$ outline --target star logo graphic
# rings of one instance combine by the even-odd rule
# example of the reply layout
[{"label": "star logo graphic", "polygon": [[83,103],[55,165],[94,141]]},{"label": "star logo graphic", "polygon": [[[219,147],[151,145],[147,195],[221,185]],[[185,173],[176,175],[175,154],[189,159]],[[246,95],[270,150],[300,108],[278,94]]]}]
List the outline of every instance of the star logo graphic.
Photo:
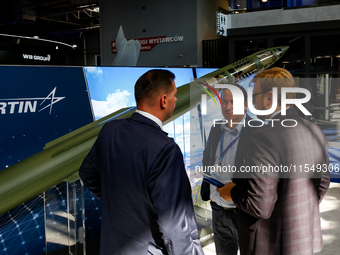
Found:
[{"label": "star logo graphic", "polygon": [[53,105],[54,104],[60,101],[66,97],[57,97],[55,96],[56,88],[58,87],[55,87],[46,98],[45,97],[42,103],[40,103],[40,106],[46,101],[50,100],[50,103],[38,111],[40,112],[47,108],[48,106],[50,110],[49,114],[51,114]]}]

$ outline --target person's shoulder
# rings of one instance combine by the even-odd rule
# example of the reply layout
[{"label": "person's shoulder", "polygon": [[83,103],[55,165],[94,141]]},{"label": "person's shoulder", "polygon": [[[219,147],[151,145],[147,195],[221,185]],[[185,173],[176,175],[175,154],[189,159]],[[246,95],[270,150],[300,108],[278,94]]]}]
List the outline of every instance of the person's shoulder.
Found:
[{"label": "person's shoulder", "polygon": [[124,124],[122,123],[126,122],[126,119],[114,119],[116,120],[112,120],[107,122],[103,125],[102,131],[106,131],[105,130],[118,127],[118,126]]},{"label": "person's shoulder", "polygon": [[164,146],[170,146],[177,147],[179,148],[178,144],[175,142],[173,138],[168,136],[168,133],[164,132],[165,131],[159,130],[162,132],[157,132],[157,140],[158,138],[157,142],[162,144]]},{"label": "person's shoulder", "polygon": [[210,134],[216,133],[220,133],[222,131],[221,126],[221,124],[215,124],[211,126],[210,130]]},{"label": "person's shoulder", "polygon": [[259,120],[260,119],[250,117],[246,112],[246,116],[244,120],[244,124],[241,133],[241,135],[248,135],[256,131],[261,127],[263,126],[263,121]]},{"label": "person's shoulder", "polygon": [[288,111],[284,119],[288,122],[288,121],[292,121],[295,120],[296,122],[296,127],[300,126],[299,127],[299,128],[309,130],[313,130],[317,132],[321,132],[323,133],[320,127],[315,123],[309,119],[304,114],[297,110],[298,109],[293,108],[292,110]]},{"label": "person's shoulder", "polygon": [[[150,120],[149,122],[136,122],[130,123],[128,124],[132,124],[134,132],[139,135],[139,139],[143,140],[147,143],[152,144],[152,146],[159,147],[157,148],[162,147],[166,145],[167,144],[175,144],[177,145],[171,137],[169,137],[167,132],[166,132],[162,129],[154,122]],[[130,118],[126,120],[130,121]]]},{"label": "person's shoulder", "polygon": [[314,134],[320,136],[324,137],[326,140],[326,138],[323,131],[322,130],[317,124],[310,120],[300,117],[301,118],[298,122],[298,126],[299,125],[301,129],[308,130]]}]

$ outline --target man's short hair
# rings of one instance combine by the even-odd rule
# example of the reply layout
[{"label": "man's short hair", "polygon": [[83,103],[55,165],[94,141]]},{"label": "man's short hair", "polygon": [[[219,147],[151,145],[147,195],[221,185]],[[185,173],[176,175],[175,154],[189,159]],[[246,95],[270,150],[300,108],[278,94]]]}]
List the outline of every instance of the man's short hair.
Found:
[{"label": "man's short hair", "polygon": [[[279,67],[275,67],[265,70],[261,71],[257,74],[255,76],[252,81],[254,83],[258,81],[263,92],[273,91],[272,90],[273,87],[277,87],[278,97],[278,104],[281,105],[281,88],[284,87],[296,87],[296,84],[293,77],[290,72],[285,69]],[[287,93],[285,98],[289,99],[296,98],[296,93]]]},{"label": "man's short hair", "polygon": [[145,100],[148,100],[148,105],[152,104],[155,97],[161,93],[170,94],[173,88],[172,83],[176,76],[171,72],[167,70],[159,69],[153,69],[143,74],[137,81],[134,88],[135,92],[135,99],[137,104]]},{"label": "man's short hair", "polygon": [[[247,93],[245,89],[240,85],[235,83],[231,84],[241,90],[244,96],[244,103],[247,103]],[[226,88],[225,87],[222,91],[222,98],[220,99],[223,99],[223,92],[226,90],[230,90]]]}]

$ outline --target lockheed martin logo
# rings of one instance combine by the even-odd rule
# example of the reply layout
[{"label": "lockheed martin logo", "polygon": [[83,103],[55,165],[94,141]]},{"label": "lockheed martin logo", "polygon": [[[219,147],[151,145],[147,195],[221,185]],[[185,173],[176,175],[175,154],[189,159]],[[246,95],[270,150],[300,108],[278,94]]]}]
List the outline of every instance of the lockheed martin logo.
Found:
[{"label": "lockheed martin logo", "polygon": [[[46,97],[38,98],[24,98],[4,99],[0,99],[0,114],[8,114],[21,113],[36,112],[40,112],[46,109],[49,109],[49,114],[53,113],[52,112],[53,105],[65,98],[66,97],[59,97],[55,96],[56,91],[57,87],[55,87]],[[39,106],[38,105],[38,101],[39,103],[40,101]],[[39,108],[37,111],[37,107]]]}]

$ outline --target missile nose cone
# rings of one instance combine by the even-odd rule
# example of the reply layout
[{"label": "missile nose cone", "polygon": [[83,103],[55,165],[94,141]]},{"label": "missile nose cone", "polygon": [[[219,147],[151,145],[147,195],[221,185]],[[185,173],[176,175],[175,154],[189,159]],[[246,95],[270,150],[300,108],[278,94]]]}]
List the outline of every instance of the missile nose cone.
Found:
[{"label": "missile nose cone", "polygon": [[274,50],[276,56],[276,60],[280,59],[287,51],[289,48],[289,46],[278,46],[280,47],[275,47],[271,49]]},{"label": "missile nose cone", "polygon": [[290,46],[282,46],[280,47],[283,53],[284,54],[285,54],[287,50],[288,50]]}]

